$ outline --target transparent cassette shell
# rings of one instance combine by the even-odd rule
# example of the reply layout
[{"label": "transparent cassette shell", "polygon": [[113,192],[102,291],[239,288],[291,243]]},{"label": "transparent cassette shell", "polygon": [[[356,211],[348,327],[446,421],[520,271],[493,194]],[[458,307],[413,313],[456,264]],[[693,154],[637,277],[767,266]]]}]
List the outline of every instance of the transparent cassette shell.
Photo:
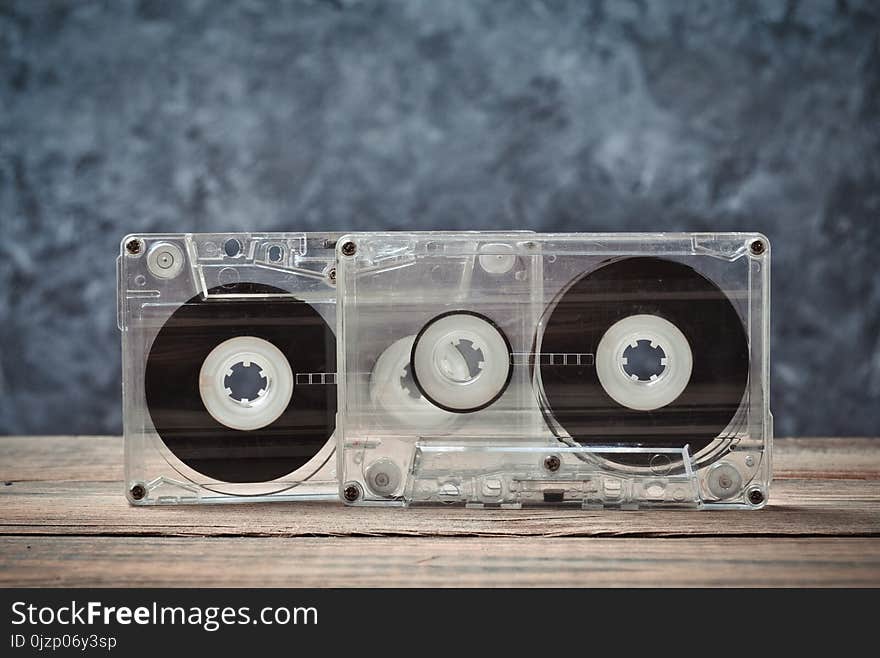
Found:
[{"label": "transparent cassette shell", "polygon": [[[221,300],[225,291],[244,281],[281,290],[280,297],[289,297],[309,305],[333,331],[336,322],[335,253],[336,233],[236,233],[232,234],[141,234],[124,237],[117,262],[118,288],[118,323],[122,337],[123,391],[123,414],[125,453],[125,491],[130,502],[137,505],[260,501],[265,500],[338,500],[334,437],[304,465],[287,475],[269,480],[229,482],[206,475],[183,462],[163,441],[154,424],[146,399],[145,376],[150,349],[160,331],[176,311],[193,298]],[[289,385],[335,386],[335,372],[297,373]],[[251,340],[250,345],[267,360],[277,360],[272,348]],[[248,298],[258,302],[272,298],[272,294],[254,294]],[[287,364],[281,359],[279,378]]]},{"label": "transparent cassette shell", "polygon": [[[757,509],[767,504],[771,474],[772,418],[769,408],[769,241],[758,233],[637,234],[399,233],[348,233],[337,243],[339,412],[337,429],[340,492],[346,503],[362,505],[457,504],[475,507],[549,505],[630,509],[660,507]],[[548,365],[615,372],[628,360],[619,356],[640,332],[655,333],[667,353],[662,362],[671,373],[678,366],[679,377],[668,376],[670,394],[645,402],[627,400],[625,381],[618,396],[627,407],[668,404],[688,383],[690,350],[687,341],[677,347],[680,331],[661,318],[626,318],[613,349],[555,352],[544,351],[547,317],[574,281],[612,260],[624,258],[660,259],[687,267],[718,287],[733,308],[744,333],[743,388],[728,423],[711,440],[696,446],[678,438],[678,427],[662,428],[664,445],[618,440],[613,430],[586,443],[572,438],[547,403],[542,373]],[[508,342],[509,363],[498,356],[496,331]],[[617,355],[608,367],[606,353]],[[603,383],[610,396],[615,386]],[[503,368],[510,367],[503,387]]]}]

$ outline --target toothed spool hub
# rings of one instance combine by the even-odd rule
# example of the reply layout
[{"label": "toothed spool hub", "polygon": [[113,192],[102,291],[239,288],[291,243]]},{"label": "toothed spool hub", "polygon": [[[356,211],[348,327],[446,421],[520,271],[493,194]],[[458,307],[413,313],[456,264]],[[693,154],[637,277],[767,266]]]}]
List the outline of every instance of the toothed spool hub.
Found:
[{"label": "toothed spool hub", "polygon": [[423,397],[411,377],[410,356],[415,337],[411,335],[396,341],[383,352],[377,360],[370,377],[370,398],[383,412],[383,419],[387,422],[392,421],[396,424],[407,426],[436,427],[447,425],[455,418],[455,414],[450,414],[430,403]]},{"label": "toothed spool hub", "polygon": [[[239,430],[255,430],[269,425],[279,418],[289,404],[294,388],[294,377],[291,367],[283,353],[268,341],[253,336],[242,336],[226,340],[211,351],[202,366],[199,376],[199,390],[206,409],[215,420],[228,427]],[[260,375],[265,381],[265,387],[251,400],[234,398],[226,382],[227,378],[233,374],[233,365],[242,364],[246,367],[260,366]]]},{"label": "toothed spool hub", "polygon": [[[606,393],[619,404],[631,409],[648,411],[660,408],[674,401],[686,387],[690,379],[693,363],[693,356],[687,339],[677,327],[667,320],[655,315],[640,314],[627,317],[617,322],[606,331],[596,350],[596,369],[599,380]],[[665,355],[660,362],[663,368],[661,372],[645,382],[626,370],[628,347],[637,348],[639,341],[649,341],[652,348],[661,349]]]},{"label": "toothed spool hub", "polygon": [[[411,355],[411,364],[413,379],[423,395],[439,408],[458,413],[472,412],[489,406],[501,396],[509,383],[512,373],[510,346],[505,336],[493,322],[484,316],[466,311],[454,311],[435,318],[425,325],[415,340]],[[464,356],[470,352],[471,360]]]}]

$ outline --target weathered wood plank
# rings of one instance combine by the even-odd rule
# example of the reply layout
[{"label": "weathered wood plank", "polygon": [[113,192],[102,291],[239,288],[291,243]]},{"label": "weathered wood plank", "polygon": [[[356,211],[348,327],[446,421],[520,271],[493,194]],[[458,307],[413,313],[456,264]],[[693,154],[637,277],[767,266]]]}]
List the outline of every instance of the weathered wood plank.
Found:
[{"label": "weathered wood plank", "polygon": [[[97,481],[110,482],[123,480],[123,443],[121,437],[111,436],[0,436],[0,481]],[[880,438],[787,438],[775,440],[773,453],[775,477],[783,479],[816,476],[829,479],[861,479],[880,480]]]},{"label": "weathered wood plank", "polygon": [[576,509],[480,510],[441,507],[405,509],[393,508],[349,508],[337,503],[290,503],[131,508],[124,500],[118,483],[73,483],[19,482],[5,488],[0,496],[0,534],[87,534],[213,536],[499,536],[648,536],[785,535],[880,536],[880,488],[876,484],[850,480],[781,480],[777,482],[769,508],[761,511],[584,511]]},{"label": "weathered wood plank", "polygon": [[461,585],[735,585],[880,585],[880,440],[858,439],[779,440],[774,446],[775,479],[769,508],[759,512],[586,512],[575,510],[362,509],[333,504],[279,504],[132,508],[122,496],[122,441],[116,437],[0,437],[0,586],[23,585],[188,585],[366,586]]},{"label": "weathered wood plank", "polygon": [[123,442],[121,437],[112,436],[0,436],[0,482],[21,481],[95,481],[100,482],[123,481]]},{"label": "weathered wood plank", "polygon": [[280,504],[131,508],[121,494],[121,441],[116,437],[13,437],[0,439],[0,523],[0,535],[267,536],[482,536],[646,536],[669,537],[738,535],[743,536],[880,536],[880,440],[856,439],[777,440],[775,454],[777,476],[771,495],[771,505],[761,512],[587,512],[563,509],[519,510],[470,510],[458,508],[384,509],[348,508],[338,504]]},{"label": "weathered wood plank", "polygon": [[0,586],[268,586],[315,587],[384,586],[784,586],[880,586],[880,543],[873,539],[731,538],[654,539],[551,539],[510,541],[502,539],[363,539],[206,538],[196,542],[182,538],[76,537],[30,538],[0,537]]}]

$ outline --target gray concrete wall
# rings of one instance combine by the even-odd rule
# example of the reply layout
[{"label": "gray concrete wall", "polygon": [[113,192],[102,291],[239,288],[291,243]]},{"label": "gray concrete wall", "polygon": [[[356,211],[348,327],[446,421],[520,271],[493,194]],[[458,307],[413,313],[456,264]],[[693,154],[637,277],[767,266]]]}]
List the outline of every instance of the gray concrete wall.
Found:
[{"label": "gray concrete wall", "polygon": [[849,0],[818,2],[629,2],[403,2],[15,1],[0,2],[0,433],[115,433],[120,431],[120,366],[115,314],[114,260],[119,239],[127,232],[160,231],[445,228],[522,228],[552,230],[761,230],[773,241],[773,403],[779,435],[875,435],[880,427],[880,74],[878,3]]}]

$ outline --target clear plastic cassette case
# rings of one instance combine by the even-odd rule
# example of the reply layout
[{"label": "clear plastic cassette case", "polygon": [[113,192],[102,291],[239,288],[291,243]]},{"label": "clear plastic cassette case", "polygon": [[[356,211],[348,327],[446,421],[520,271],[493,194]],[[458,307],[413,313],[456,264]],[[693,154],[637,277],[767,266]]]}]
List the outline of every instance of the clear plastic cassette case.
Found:
[{"label": "clear plastic cassette case", "polygon": [[769,242],[761,234],[551,234],[440,232],[436,233],[356,233],[341,237],[337,244],[339,419],[337,430],[340,493],[347,503],[362,505],[459,504],[476,507],[546,505],[568,505],[586,508],[761,508],[767,503],[771,473],[772,418],[769,409]]},{"label": "clear plastic cassette case", "polygon": [[126,494],[133,504],[244,502],[267,499],[338,500],[335,451],[336,377],[336,322],[335,251],[336,235],[315,233],[213,234],[130,235],[122,241],[118,264],[118,321],[122,336],[123,390]]}]

